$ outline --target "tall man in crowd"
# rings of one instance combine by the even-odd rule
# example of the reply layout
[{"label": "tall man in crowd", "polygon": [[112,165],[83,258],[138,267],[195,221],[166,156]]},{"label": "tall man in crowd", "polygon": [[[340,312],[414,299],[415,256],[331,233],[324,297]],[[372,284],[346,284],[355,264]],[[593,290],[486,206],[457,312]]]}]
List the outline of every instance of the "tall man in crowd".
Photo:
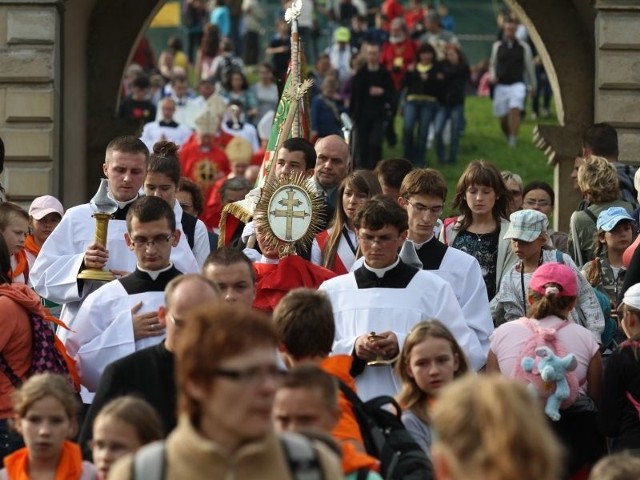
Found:
[{"label": "tall man in crowd", "polygon": [[[407,213],[395,200],[385,196],[379,196],[367,201],[357,212],[353,221],[358,233],[360,247],[365,259],[363,265],[351,273],[328,280],[319,287],[328,294],[333,307],[336,326],[336,332],[333,352],[354,355],[353,373],[359,372],[356,378],[356,384],[359,395],[365,400],[381,395],[394,395],[400,390],[401,382],[394,374],[390,363],[398,355],[406,337],[413,326],[420,321],[431,318],[439,319],[448,327],[469,358],[472,365],[477,369],[484,365],[486,357],[476,335],[468,326],[451,286],[436,275],[405,264],[398,256],[398,250],[406,240],[408,225]],[[368,362],[385,359],[390,364],[386,366],[369,366]]]},{"label": "tall man in crowd", "polygon": [[[166,332],[158,317],[158,308],[164,304],[164,291],[168,283],[182,273],[170,261],[171,251],[178,243],[182,232],[176,228],[175,214],[167,202],[157,197],[143,197],[133,203],[127,214],[127,232],[125,239],[128,247],[134,253],[137,260],[136,268],[132,273],[104,285],[87,297],[76,315],[74,329],[66,338],[65,345],[69,353],[78,363],[82,384],[91,392],[95,392],[105,367],[110,363],[134,352],[160,343]],[[84,396],[85,403],[91,403],[92,394]]]},{"label": "tall man in crowd", "polygon": [[87,445],[92,436],[93,421],[103,407],[114,398],[125,395],[136,395],[148,401],[157,411],[162,421],[166,435],[174,428],[177,422],[177,397],[175,377],[174,354],[177,342],[186,321],[188,312],[203,302],[217,302],[221,300],[220,293],[214,284],[198,274],[187,274],[173,278],[167,285],[164,292],[164,305],[158,309],[158,321],[166,330],[166,339],[156,345],[139,350],[108,365],[102,376],[93,402],[84,420],[79,439],[81,445]]},{"label": "tall man in crowd", "polygon": [[[114,138],[107,146],[103,171],[109,182],[109,195],[119,206],[109,223],[106,245],[101,245],[94,241],[95,221],[92,217],[93,209],[89,203],[77,206],[67,210],[60,223],[45,242],[30,273],[30,280],[35,291],[42,297],[64,306],[60,317],[70,328],[74,329],[74,319],[82,301],[93,291],[101,286],[102,282],[90,280],[79,280],[76,275],[87,268],[106,269],[119,276],[132,272],[136,266],[136,257],[125,242],[126,225],[125,218],[132,203],[136,200],[145,179],[149,154],[147,147],[137,137],[126,136]],[[188,273],[198,272],[198,265],[186,239],[180,238],[178,245],[171,253],[172,262],[181,272]],[[67,335],[62,332],[58,332],[62,339]]]},{"label": "tall man in crowd", "polygon": [[399,201],[408,214],[408,238],[403,245],[399,255],[403,262],[434,273],[451,285],[464,315],[467,325],[474,333],[485,357],[489,350],[489,337],[493,330],[493,322],[490,312],[486,288],[479,263],[474,257],[460,250],[449,247],[440,242],[433,232],[443,211],[447,194],[447,184],[441,173],[434,169],[418,169],[410,172],[402,182]]}]

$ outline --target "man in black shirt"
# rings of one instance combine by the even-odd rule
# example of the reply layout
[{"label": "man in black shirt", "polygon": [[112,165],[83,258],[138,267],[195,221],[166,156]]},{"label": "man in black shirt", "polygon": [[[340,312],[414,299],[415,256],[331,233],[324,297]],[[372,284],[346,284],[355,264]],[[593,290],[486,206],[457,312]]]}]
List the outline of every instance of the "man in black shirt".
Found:
[{"label": "man in black shirt", "polygon": [[521,119],[521,112],[524,108],[527,94],[526,83],[530,86],[532,93],[536,90],[536,79],[530,46],[516,38],[517,22],[511,18],[506,18],[503,25],[503,39],[494,43],[491,56],[489,73],[491,82],[495,85],[493,100],[494,115],[499,117],[502,130],[507,138],[510,146],[515,147]]}]

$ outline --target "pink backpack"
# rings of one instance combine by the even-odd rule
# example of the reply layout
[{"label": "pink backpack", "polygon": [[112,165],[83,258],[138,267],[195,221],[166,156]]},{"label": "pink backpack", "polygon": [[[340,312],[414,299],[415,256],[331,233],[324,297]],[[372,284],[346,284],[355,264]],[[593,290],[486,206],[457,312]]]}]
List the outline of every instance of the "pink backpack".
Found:
[{"label": "pink backpack", "polygon": [[[518,321],[534,333],[525,344],[517,361],[513,376],[515,378],[525,380],[536,393],[541,400],[547,400],[558,393],[557,390],[561,388],[568,389],[568,392],[564,392],[560,408],[566,408],[575,402],[578,395],[579,382],[574,372],[576,365],[574,355],[568,354],[561,342],[556,338],[556,333],[570,323],[566,321],[561,321],[552,327],[542,327],[537,321],[524,317],[516,321]],[[564,378],[559,381],[545,381],[542,377],[539,365],[548,363],[548,353],[555,355],[559,360],[564,360],[568,370],[564,373]],[[546,349],[544,347],[548,348],[551,352],[545,353]]]}]

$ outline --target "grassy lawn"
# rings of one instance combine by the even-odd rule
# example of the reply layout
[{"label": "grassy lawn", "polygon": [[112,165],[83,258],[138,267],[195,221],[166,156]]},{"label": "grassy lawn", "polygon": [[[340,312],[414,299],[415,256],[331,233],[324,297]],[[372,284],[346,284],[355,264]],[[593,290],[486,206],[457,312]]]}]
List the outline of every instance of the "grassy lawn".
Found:
[{"label": "grassy lawn", "polygon": [[[501,170],[510,170],[521,175],[525,184],[534,180],[545,181],[553,185],[553,168],[548,165],[546,156],[532,144],[532,134],[534,126],[539,123],[556,123],[554,110],[550,118],[536,121],[526,118],[521,126],[517,148],[510,148],[502,133],[497,119],[493,116],[490,98],[468,97],[466,103],[466,114],[467,125],[466,130],[460,142],[458,164],[454,166],[438,166],[434,149],[428,151],[428,166],[440,169],[446,179],[449,188],[448,203],[450,204],[459,177],[469,162],[476,159],[484,159],[492,162]],[[402,156],[401,136],[402,124],[401,118],[396,118],[396,131],[399,137],[398,145],[392,149],[385,146],[384,153],[385,157]],[[531,112],[531,106],[527,106],[527,114]]]}]

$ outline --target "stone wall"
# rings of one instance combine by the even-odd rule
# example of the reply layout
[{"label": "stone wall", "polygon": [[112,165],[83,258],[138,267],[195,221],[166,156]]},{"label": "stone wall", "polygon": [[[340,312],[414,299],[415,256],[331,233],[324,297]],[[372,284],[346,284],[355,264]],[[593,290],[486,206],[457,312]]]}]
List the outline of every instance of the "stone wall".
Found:
[{"label": "stone wall", "polygon": [[635,0],[597,0],[595,6],[598,12],[595,32],[596,48],[595,121],[611,123],[617,130],[619,136],[620,160],[627,163],[640,164],[640,111],[638,104],[640,97],[640,26],[640,3]]},{"label": "stone wall", "polygon": [[6,152],[4,177],[2,182],[11,200],[28,203],[33,197],[50,193],[57,194],[59,174],[60,90],[59,67],[60,58],[59,29],[59,10],[62,6],[63,1],[27,1],[14,0],[0,4],[0,135],[4,140]]}]

